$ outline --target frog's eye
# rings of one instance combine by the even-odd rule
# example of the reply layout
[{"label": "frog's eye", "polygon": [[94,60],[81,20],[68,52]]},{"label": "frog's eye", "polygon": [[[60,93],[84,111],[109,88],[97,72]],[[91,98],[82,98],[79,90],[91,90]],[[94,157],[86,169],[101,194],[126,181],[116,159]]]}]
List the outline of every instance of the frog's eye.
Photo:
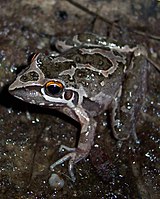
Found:
[{"label": "frog's eye", "polygon": [[61,94],[63,90],[64,87],[62,83],[57,81],[50,81],[46,83],[45,88],[46,93],[52,96]]}]

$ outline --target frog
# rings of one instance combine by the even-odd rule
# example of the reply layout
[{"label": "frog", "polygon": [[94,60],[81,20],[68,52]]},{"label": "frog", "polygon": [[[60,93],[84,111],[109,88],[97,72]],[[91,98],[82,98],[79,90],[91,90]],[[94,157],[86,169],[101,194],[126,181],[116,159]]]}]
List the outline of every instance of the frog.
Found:
[{"label": "frog", "polygon": [[[73,182],[75,182],[76,178],[73,170],[75,165],[80,161],[84,159],[88,156],[93,145],[97,126],[97,122],[96,118],[107,110],[110,112],[110,125],[115,139],[123,141],[129,139],[132,133],[130,131],[131,125],[128,119],[132,117],[133,113],[131,106],[132,100],[132,93],[130,92],[127,103],[131,105],[124,108],[121,104],[121,100],[123,92],[123,87],[127,74],[135,67],[139,67],[139,63],[143,64],[146,63],[146,50],[138,46],[132,47],[125,45],[123,46],[107,41],[107,38],[91,33],[81,33],[64,40],[56,40],[55,45],[58,51],[46,53],[40,52],[34,55],[28,67],[19,74],[14,82],[9,87],[9,92],[16,97],[26,102],[51,109],[55,109],[67,115],[79,123],[81,127],[79,140],[77,147],[72,148],[68,146],[62,145],[60,149],[64,149],[69,152],[51,165],[50,168],[53,172],[55,167],[68,160],[68,172]],[[136,133],[134,131],[135,139],[137,139]]]}]

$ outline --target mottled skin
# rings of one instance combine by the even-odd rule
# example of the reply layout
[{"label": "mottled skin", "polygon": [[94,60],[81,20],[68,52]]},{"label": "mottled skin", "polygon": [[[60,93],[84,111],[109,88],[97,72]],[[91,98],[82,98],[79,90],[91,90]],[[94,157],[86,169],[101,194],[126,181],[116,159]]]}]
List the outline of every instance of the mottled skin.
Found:
[{"label": "mottled skin", "polygon": [[50,53],[49,55],[41,54],[41,53],[34,56],[30,65],[29,68],[21,73],[9,88],[10,93],[24,101],[38,105],[58,110],[68,115],[81,124],[81,128],[80,137],[77,148],[61,147],[66,149],[70,152],[51,166],[52,171],[56,165],[60,164],[69,158],[69,172],[73,181],[76,181],[72,170],[75,163],[86,157],[89,153],[94,141],[94,137],[97,125],[95,117],[107,110],[111,110],[111,124],[114,135],[116,139],[124,140],[128,138],[131,133],[127,131],[130,129],[130,123],[127,121],[131,114],[129,110],[124,112],[120,110],[119,106],[123,83],[125,79],[125,75],[127,70],[133,67],[133,59],[135,63],[137,59],[144,60],[143,52],[137,47],[131,49],[128,46],[120,47],[110,43],[107,43],[105,39],[93,34],[83,34],[74,36],[72,40],[64,41],[59,41],[55,44],[61,53],[57,54]]}]

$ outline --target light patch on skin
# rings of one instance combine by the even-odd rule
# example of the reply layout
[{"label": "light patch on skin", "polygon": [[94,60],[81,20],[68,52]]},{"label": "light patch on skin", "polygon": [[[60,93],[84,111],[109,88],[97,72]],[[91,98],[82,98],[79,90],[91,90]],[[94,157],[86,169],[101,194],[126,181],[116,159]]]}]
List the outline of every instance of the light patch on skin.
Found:
[{"label": "light patch on skin", "polygon": [[69,61],[73,62],[73,60],[72,59],[68,59],[62,56],[60,57],[55,57],[54,59],[54,63],[57,63],[55,62],[59,63],[60,61],[60,63],[71,62]]},{"label": "light patch on skin", "polygon": [[[91,40],[88,36],[88,38],[85,43],[85,41],[80,41],[79,39],[79,35],[75,35],[73,38],[73,43],[75,43],[79,45],[83,45],[82,44],[85,46],[89,46],[93,47],[91,46],[98,47],[107,46],[108,43],[105,41],[103,41],[99,40],[97,44],[95,43],[93,43],[92,45]],[[96,39],[96,35],[92,34],[92,37],[94,35]],[[102,37],[101,38],[102,40]]]},{"label": "light patch on skin", "polygon": [[21,97],[16,95],[14,95],[15,97],[23,101],[25,100]]},{"label": "light patch on skin", "polygon": [[141,56],[142,55],[146,57],[148,57],[148,53],[145,47],[141,45],[137,45],[137,47],[135,47],[134,51],[134,55],[137,56]]},{"label": "light patch on skin", "polygon": [[59,76],[68,75],[72,78],[70,79],[73,79],[73,77],[77,68],[76,66],[76,68],[73,66],[71,66],[71,68],[67,70],[63,71],[59,74]]},{"label": "light patch on skin", "polygon": [[32,104],[36,104],[35,100],[31,100],[31,102]]},{"label": "light patch on skin", "polygon": [[133,52],[138,48],[136,47],[131,48],[127,45],[123,46],[119,46],[114,43],[108,43],[108,45],[107,45],[110,49],[119,51],[120,52],[126,53]]},{"label": "light patch on skin", "polygon": [[105,84],[103,80],[101,83],[100,81],[100,85],[103,87]]},{"label": "light patch on skin", "polygon": [[40,106],[44,106],[46,104],[44,103],[39,103]]},{"label": "light patch on skin", "polygon": [[100,48],[96,48],[90,49],[83,48],[81,49],[82,55],[85,54],[91,54],[89,55],[99,54],[105,57],[111,61],[112,64],[113,62],[113,66],[115,64],[115,60],[123,63],[124,64],[126,63],[125,58],[126,57],[122,55],[123,57],[118,56],[114,55],[112,51],[105,50]]},{"label": "light patch on skin", "polygon": [[[9,90],[10,91],[12,91],[19,88],[24,88],[28,86],[32,86],[33,84],[33,86],[38,85],[36,86],[41,86],[44,82],[45,77],[43,73],[39,68],[37,65],[37,59],[40,54],[38,54],[34,59],[32,63],[31,63],[29,68],[26,72],[21,75],[18,75],[15,81],[10,85]],[[30,72],[35,72],[36,70],[37,74],[38,72],[39,78],[37,81],[33,81],[23,82],[20,80],[22,76],[29,73]]]},{"label": "light patch on skin", "polygon": [[76,63],[76,68],[72,66],[70,69],[64,71],[59,74],[60,76],[67,75],[69,75],[73,80],[73,77],[75,73],[76,69],[88,69],[92,71],[96,72],[103,75],[104,77],[108,77],[111,73],[112,75],[118,67],[119,66],[118,62],[122,62],[124,64],[126,63],[125,56],[121,57],[119,56],[115,56],[112,51],[105,51],[101,49],[97,48],[92,49],[88,49],[82,48],[81,50],[82,54],[89,54],[93,55],[97,53],[102,55],[111,61],[111,62],[113,66],[111,67],[107,70],[101,70],[96,68],[89,64],[84,64]]},{"label": "light patch on skin", "polygon": [[116,62],[117,67],[116,65],[116,67],[114,66],[107,70],[100,70],[96,68],[89,64],[76,64],[76,69],[75,67],[71,67],[71,69],[66,70],[60,73],[59,75],[61,76],[65,75],[69,75],[72,80],[73,78],[73,77],[75,73],[75,72],[78,68],[79,70],[83,69],[87,69],[91,71],[98,72],[96,73],[101,74],[105,77],[108,77],[109,74],[111,74],[117,69],[118,65]]},{"label": "light patch on skin", "polygon": [[117,92],[117,97],[118,95],[119,99],[122,94],[122,85],[120,85],[119,90]]},{"label": "light patch on skin", "polygon": [[78,38],[78,35],[75,35],[73,38],[73,43],[76,43],[81,44],[81,43]]},{"label": "light patch on skin", "polygon": [[99,104],[105,104],[107,106],[110,104],[113,98],[112,96],[104,94],[105,93],[101,92],[99,93],[93,97],[90,98],[90,100],[98,103]]},{"label": "light patch on skin", "polygon": [[78,117],[81,124],[83,124],[81,130],[81,132],[86,132],[88,127],[89,122],[90,120],[87,114],[81,105],[75,108],[74,109],[75,112]]},{"label": "light patch on skin", "polygon": [[105,94],[102,92],[99,93],[93,97],[89,98],[93,101],[97,101],[97,99],[101,99],[106,98],[106,94]]},{"label": "light patch on skin", "polygon": [[71,88],[72,90],[77,92],[79,94],[79,98],[78,105],[81,105],[83,101],[83,98],[86,97],[87,99],[88,96],[82,85],[81,83],[79,89]]},{"label": "light patch on skin", "polygon": [[72,45],[68,45],[67,46],[66,41],[58,40],[55,45],[57,49],[61,52],[64,52],[68,50],[73,47]]},{"label": "light patch on skin", "polygon": [[[41,95],[38,91],[34,90],[30,90],[29,92],[29,96],[34,97],[34,98],[41,97]],[[27,90],[27,92],[28,92],[28,91]]]},{"label": "light patch on skin", "polygon": [[[74,35],[76,36],[73,36],[72,40],[58,40],[55,45],[57,49],[61,52],[64,52],[74,47],[76,47],[82,44],[83,43],[79,41],[78,36],[79,35]],[[67,44],[67,41],[70,41],[70,44]]]},{"label": "light patch on skin", "polygon": [[118,62],[122,62],[124,65],[126,62],[125,57],[126,56],[122,55],[124,57],[116,56],[114,55],[112,51],[106,51],[108,50],[104,51],[104,50],[99,48],[89,49],[82,48],[81,51],[82,51],[82,55],[85,54],[89,54],[93,55],[96,54],[96,53],[101,55],[105,57],[110,60],[113,66],[111,67],[107,70],[100,70],[93,67],[89,65],[89,68],[94,71],[101,73],[104,77],[108,77],[110,74],[114,73],[116,69],[117,69],[119,65]]}]

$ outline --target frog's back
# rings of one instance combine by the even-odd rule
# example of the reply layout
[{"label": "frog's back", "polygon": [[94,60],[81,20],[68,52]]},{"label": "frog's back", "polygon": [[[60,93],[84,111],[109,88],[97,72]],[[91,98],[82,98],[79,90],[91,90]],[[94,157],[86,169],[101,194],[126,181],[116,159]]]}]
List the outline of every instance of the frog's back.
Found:
[{"label": "frog's back", "polygon": [[115,50],[114,51],[107,47],[101,47],[89,46],[84,48],[84,46],[79,46],[81,47],[73,48],[63,53],[61,56],[69,62],[70,59],[70,66],[64,62],[64,67],[65,69],[61,72],[59,77],[63,79],[67,83],[77,88],[81,84],[88,94],[88,97],[92,97],[96,95],[101,92],[102,93],[113,96],[121,83],[124,72],[124,69],[127,61],[124,53],[121,53]]}]

